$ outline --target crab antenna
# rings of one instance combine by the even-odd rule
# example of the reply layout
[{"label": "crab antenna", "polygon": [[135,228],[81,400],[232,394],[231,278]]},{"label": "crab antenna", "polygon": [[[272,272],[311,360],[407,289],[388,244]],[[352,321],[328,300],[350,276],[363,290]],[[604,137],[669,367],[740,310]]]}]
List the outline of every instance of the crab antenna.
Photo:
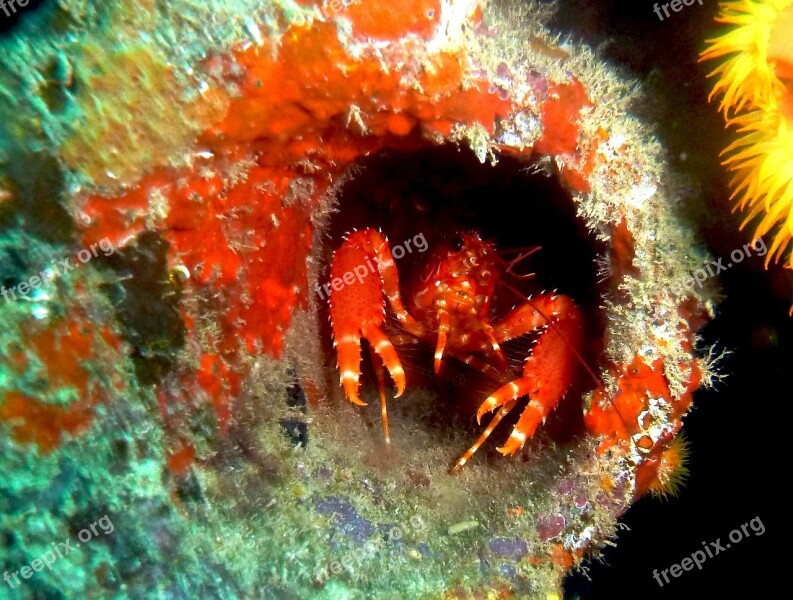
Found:
[{"label": "crab antenna", "polygon": [[422,283],[425,283],[431,279],[437,276],[440,271],[441,265],[441,261],[439,259],[430,264],[433,265],[431,270],[425,268],[425,272],[420,275],[420,279]]},{"label": "crab antenna", "polygon": [[527,251],[531,251],[533,253],[540,250],[543,247],[539,245],[529,245],[525,246],[500,249],[497,252],[498,254],[505,255],[513,253],[518,253]]},{"label": "crab antenna", "polygon": [[505,267],[505,273],[520,280],[524,280],[529,279],[535,276],[535,273],[530,273],[522,275],[515,272],[514,268],[519,264],[540,250],[542,246],[524,246],[526,247],[514,248],[500,252],[503,254],[510,254],[514,252],[519,253],[516,257],[510,261],[502,256],[498,257],[499,259]]}]

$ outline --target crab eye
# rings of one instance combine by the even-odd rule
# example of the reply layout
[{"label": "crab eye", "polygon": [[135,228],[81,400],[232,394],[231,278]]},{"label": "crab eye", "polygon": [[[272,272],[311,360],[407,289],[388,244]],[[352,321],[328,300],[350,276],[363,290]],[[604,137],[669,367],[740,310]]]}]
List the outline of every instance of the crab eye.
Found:
[{"label": "crab eye", "polygon": [[450,246],[453,251],[458,252],[463,248],[464,242],[463,238],[459,234],[452,239]]}]

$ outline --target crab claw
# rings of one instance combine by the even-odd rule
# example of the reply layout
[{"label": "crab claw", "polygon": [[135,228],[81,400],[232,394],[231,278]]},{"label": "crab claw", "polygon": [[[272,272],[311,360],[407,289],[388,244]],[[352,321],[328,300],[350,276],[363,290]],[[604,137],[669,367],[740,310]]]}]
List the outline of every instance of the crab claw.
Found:
[{"label": "crab claw", "polygon": [[405,373],[393,345],[380,328],[385,318],[385,296],[383,286],[382,270],[389,267],[393,268],[393,261],[387,241],[378,231],[368,229],[350,234],[340,248],[335,252],[331,268],[330,314],[341,384],[348,400],[359,405],[367,405],[358,398],[361,356],[361,338],[366,339],[381,359],[396,385],[398,398],[405,390]]},{"label": "crab claw", "polygon": [[[529,304],[519,307],[497,330],[503,340],[549,324],[539,336],[531,354],[525,362],[522,376],[504,385],[488,397],[480,406],[477,412],[477,423],[481,422],[482,417],[494,411],[498,411],[475,443],[455,464],[453,471],[459,470],[486,440],[498,424],[517,404],[521,397],[528,396],[529,400],[506,443],[497,450],[504,455],[517,453],[557,405],[566,392],[574,377],[578,359],[578,349],[582,342],[581,313],[568,297],[544,295]],[[551,315],[550,322],[544,315]]]},{"label": "crab claw", "polygon": [[478,425],[481,424],[481,418],[484,416],[509,402],[529,393],[527,389],[528,382],[523,381],[524,377],[516,380],[504,385],[486,399],[480,406],[476,416]]}]

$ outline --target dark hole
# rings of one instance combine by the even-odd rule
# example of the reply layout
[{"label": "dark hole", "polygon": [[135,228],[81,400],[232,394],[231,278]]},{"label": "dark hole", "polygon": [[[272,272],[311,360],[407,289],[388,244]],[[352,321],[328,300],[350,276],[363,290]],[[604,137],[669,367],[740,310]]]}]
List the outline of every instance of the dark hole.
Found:
[{"label": "dark hole", "polygon": [[204,501],[203,492],[197,478],[193,472],[189,472],[186,476],[177,478],[175,483],[177,494],[181,500],[187,503],[200,503]]},{"label": "dark hole", "polygon": [[0,10],[0,36],[11,30],[19,23],[21,17],[27,13],[31,13],[38,8],[46,3],[44,0],[30,0],[26,2],[24,7],[18,4],[18,0],[6,0],[3,7]]},{"label": "dark hole", "polygon": [[158,382],[172,368],[175,352],[184,344],[184,327],[178,309],[180,294],[173,291],[168,272],[166,256],[168,245],[159,234],[148,232],[139,236],[136,244],[113,253],[104,259],[118,276],[117,281],[104,287],[116,307],[124,336],[133,348],[132,356],[138,378],[144,383]]},{"label": "dark hole", "polygon": [[114,439],[111,445],[114,451],[115,457],[115,463],[118,468],[124,468],[129,462],[131,458],[131,450],[128,442],[124,438]]},{"label": "dark hole", "polygon": [[289,374],[293,382],[291,386],[287,390],[287,404],[289,407],[301,409],[304,413],[307,407],[307,399],[304,391],[300,385],[296,371],[290,367]]},{"label": "dark hole", "polygon": [[[514,290],[500,284],[495,291],[490,323],[497,322],[510,308],[525,301],[521,296],[555,290],[572,297],[586,315],[587,343],[580,355],[596,371],[602,328],[597,309],[598,303],[596,256],[601,251],[576,214],[573,199],[554,176],[539,165],[501,157],[496,165],[483,164],[468,150],[449,145],[410,152],[387,151],[360,161],[340,193],[338,209],[329,227],[330,242],[326,246],[320,284],[327,283],[332,252],[342,244],[343,235],[353,229],[380,228],[394,247],[423,234],[429,248],[424,252],[413,251],[396,260],[403,300],[410,312],[410,283],[427,271],[424,264],[435,248],[459,245],[460,232],[475,231],[502,250],[538,246],[542,247],[514,269],[518,275],[535,274],[529,279],[507,276],[503,278]],[[479,432],[471,417],[480,403],[501,384],[461,363],[447,358],[440,381],[432,374],[433,345],[424,343],[397,349],[407,373],[408,384],[431,388],[457,408],[446,412],[461,418],[463,425]],[[581,394],[595,386],[592,377],[581,367],[576,383],[554,412],[543,430],[559,441],[566,441],[582,431]],[[502,345],[515,375],[519,375],[536,336],[531,334]],[[376,380],[369,366],[369,352],[364,348],[362,386],[376,389]],[[490,449],[502,444],[510,429],[507,419],[491,437]],[[330,328],[323,317],[325,346],[335,365]],[[334,369],[327,380],[332,389],[338,388],[338,375]],[[514,412],[513,422],[522,409],[523,402]],[[327,314],[327,299],[321,302]],[[373,429],[381,426],[372,420]]]},{"label": "dark hole", "polygon": [[3,546],[8,549],[13,548],[17,543],[17,538],[15,532],[8,530],[2,531]]}]

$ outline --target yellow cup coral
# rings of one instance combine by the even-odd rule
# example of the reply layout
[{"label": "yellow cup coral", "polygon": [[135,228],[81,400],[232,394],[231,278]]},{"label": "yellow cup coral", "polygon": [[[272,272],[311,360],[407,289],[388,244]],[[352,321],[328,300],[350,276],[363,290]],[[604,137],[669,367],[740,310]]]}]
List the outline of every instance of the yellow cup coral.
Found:
[{"label": "yellow cup coral", "polygon": [[[743,227],[761,216],[755,232],[755,238],[771,233],[774,237],[765,263],[780,259],[793,240],[793,84],[793,38],[789,33],[793,28],[793,0],[738,0],[722,4],[717,21],[730,27],[722,36],[707,41],[708,46],[701,56],[700,61],[719,59],[724,61],[708,75],[716,78],[710,97],[722,96],[719,109],[723,112],[728,125],[737,127],[738,139],[723,151],[724,163],[734,174],[730,184],[732,189],[731,200],[736,200],[736,207],[748,211]],[[788,254],[786,267],[793,268],[793,254]]]},{"label": "yellow cup coral", "polygon": [[689,453],[689,444],[681,432],[675,438],[668,449],[661,454],[658,463],[657,472],[648,487],[649,491],[655,496],[664,498],[670,496],[676,497],[689,475],[689,470],[687,466]]}]

